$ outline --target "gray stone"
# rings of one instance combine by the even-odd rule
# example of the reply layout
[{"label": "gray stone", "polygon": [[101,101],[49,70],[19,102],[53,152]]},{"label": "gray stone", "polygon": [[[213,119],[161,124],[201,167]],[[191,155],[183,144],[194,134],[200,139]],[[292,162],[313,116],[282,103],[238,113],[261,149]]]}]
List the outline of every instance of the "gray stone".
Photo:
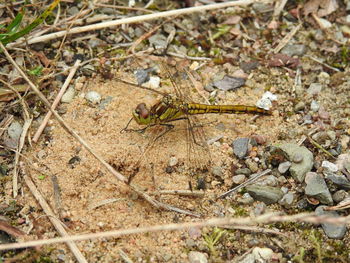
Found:
[{"label": "gray stone", "polygon": [[280,163],[278,167],[278,171],[282,174],[286,173],[290,167],[291,166],[291,162],[287,161],[286,162]]},{"label": "gray stone", "polygon": [[207,258],[205,254],[197,251],[191,251],[188,255],[189,262],[192,263],[206,263],[208,262]]},{"label": "gray stone", "polygon": [[278,185],[278,181],[276,177],[272,175],[269,175],[267,176],[263,179],[258,181],[258,182],[255,184],[260,185],[274,186]]},{"label": "gray stone", "polygon": [[232,179],[233,183],[236,184],[240,184],[244,182],[246,178],[247,177],[243,174],[238,174],[240,175],[233,176]]},{"label": "gray stone", "polygon": [[303,182],[306,174],[308,172],[312,169],[314,161],[312,152],[307,149],[306,147],[291,143],[285,143],[283,144],[275,146],[280,149],[285,153],[286,153],[287,157],[290,161],[295,161],[295,158],[298,157],[297,161],[301,161],[299,163],[293,162],[290,167],[289,170],[293,178],[300,182]]},{"label": "gray stone", "polygon": [[275,187],[258,185],[250,185],[246,187],[247,192],[256,200],[261,201],[268,205],[271,204],[278,202],[283,196],[284,195],[281,189]]},{"label": "gray stone", "polygon": [[111,96],[106,97],[105,99],[101,100],[101,101],[98,107],[100,108],[98,109],[105,109],[108,104],[113,100],[113,97]]},{"label": "gray stone", "polygon": [[331,205],[333,204],[333,200],[324,178],[320,175],[316,173],[312,172],[308,172],[305,178],[306,185],[305,190],[305,194],[318,200],[322,203],[324,204]]},{"label": "gray stone", "polygon": [[336,171],[337,173],[338,169],[337,165],[326,160],[322,162],[321,167],[326,169],[326,171],[335,173]]},{"label": "gray stone", "polygon": [[95,38],[93,38],[88,41],[88,45],[92,48],[94,48],[104,45],[104,41],[100,40],[102,39]]},{"label": "gray stone", "polygon": [[245,193],[241,198],[239,197],[237,198],[237,202],[241,204],[248,205],[253,204],[254,202],[254,200],[249,193]]},{"label": "gray stone", "polygon": [[311,83],[308,89],[307,88],[307,93],[310,95],[317,95],[321,92],[322,88],[322,84],[318,83]]},{"label": "gray stone", "polygon": [[[336,239],[342,239],[344,236],[347,230],[347,228],[345,224],[340,224],[322,223],[321,225],[325,233],[329,238]],[[316,215],[321,216],[323,215],[335,217],[339,217],[338,213],[335,211],[326,211],[323,209],[327,206],[318,206],[315,211]]]},{"label": "gray stone", "polygon": [[285,54],[291,57],[294,56],[301,56],[305,54],[306,50],[306,46],[301,44],[299,45],[286,45],[281,51],[281,53]]},{"label": "gray stone", "polygon": [[259,203],[255,205],[254,210],[254,215],[257,216],[264,214],[266,210],[266,204],[264,203]]},{"label": "gray stone", "polygon": [[71,16],[73,16],[79,13],[80,10],[79,9],[77,6],[73,6],[69,8],[68,7],[67,13]]},{"label": "gray stone", "polygon": [[9,127],[8,126],[7,132],[10,138],[15,141],[18,141],[22,133],[23,129],[22,125],[18,122],[17,121],[13,121]]},{"label": "gray stone", "polygon": [[232,144],[234,154],[240,159],[242,159],[247,155],[248,151],[249,143],[250,139],[248,138],[239,138],[235,140],[234,140]]},{"label": "gray stone", "polygon": [[148,82],[150,78],[149,73],[152,72],[153,68],[149,68],[145,69],[137,69],[134,73],[134,74],[139,85],[144,84],[142,83]]},{"label": "gray stone", "polygon": [[149,39],[150,44],[157,50],[164,50],[167,46],[167,37],[161,34],[156,34],[152,36]]},{"label": "gray stone", "polygon": [[339,175],[332,173],[323,173],[325,174],[325,178],[331,181],[335,184],[340,188],[347,190],[350,190],[350,181],[343,175]]},{"label": "gray stone", "polygon": [[344,190],[339,190],[335,192],[332,196],[333,199],[335,203],[338,203],[342,201],[350,195]]},{"label": "gray stone", "polygon": [[291,192],[289,192],[285,194],[279,202],[279,204],[280,204],[285,207],[288,208],[292,207],[292,203],[293,203],[295,197],[293,193]]},{"label": "gray stone", "polygon": [[235,173],[236,174],[243,174],[247,176],[251,175],[252,173],[249,168],[240,168],[236,170]]},{"label": "gray stone", "polygon": [[302,155],[298,153],[297,153],[293,156],[292,161],[295,163],[301,163],[303,160],[303,155]]}]

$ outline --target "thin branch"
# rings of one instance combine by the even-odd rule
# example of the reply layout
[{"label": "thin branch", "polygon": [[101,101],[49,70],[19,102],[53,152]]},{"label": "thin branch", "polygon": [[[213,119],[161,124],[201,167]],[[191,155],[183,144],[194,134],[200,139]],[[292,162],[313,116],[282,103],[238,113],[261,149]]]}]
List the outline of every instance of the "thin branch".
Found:
[{"label": "thin branch", "polygon": [[[52,109],[55,109],[69,85],[76,71],[80,65],[81,60],[77,60],[74,65],[70,70],[70,72],[57,96],[52,104]],[[34,136],[32,140],[36,143],[45,127],[46,127],[47,123],[52,115],[52,111],[48,111],[45,117],[37,131]]]},{"label": "thin branch", "polygon": [[302,23],[300,23],[295,27],[282,39],[278,45],[274,50],[273,52],[276,54],[276,53],[280,53],[279,52],[291,39],[294,35],[298,32],[302,25]]},{"label": "thin branch", "polygon": [[222,194],[217,198],[219,199],[224,198],[230,195],[235,192],[236,192],[242,188],[254,182],[259,178],[271,172],[271,169],[268,169],[258,174],[254,177],[253,177],[232,189]]},{"label": "thin branch", "polygon": [[224,218],[213,218],[206,220],[195,222],[189,222],[177,224],[174,223],[170,224],[142,227],[120,230],[114,230],[105,232],[68,236],[70,237],[62,237],[43,240],[38,240],[19,243],[13,243],[0,245],[0,250],[16,249],[64,242],[71,241],[79,241],[102,238],[116,237],[153,232],[183,230],[194,227],[203,228],[201,227],[224,226],[248,226],[260,224],[269,224],[279,222],[303,222],[315,224],[325,223],[336,224],[346,224],[350,222],[350,216],[342,217],[324,216],[326,215],[317,216],[313,213],[303,213],[292,215],[281,215],[274,213],[269,213],[253,218],[248,217],[240,218],[234,218],[230,217]]}]

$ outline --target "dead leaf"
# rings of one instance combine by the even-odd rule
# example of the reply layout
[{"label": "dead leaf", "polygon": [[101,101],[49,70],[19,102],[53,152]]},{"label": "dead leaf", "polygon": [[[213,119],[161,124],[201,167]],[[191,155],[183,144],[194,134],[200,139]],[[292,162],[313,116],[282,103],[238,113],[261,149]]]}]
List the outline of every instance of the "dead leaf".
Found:
[{"label": "dead leaf", "polygon": [[240,22],[241,18],[240,16],[232,16],[230,17],[223,22],[222,24],[233,25],[238,24]]},{"label": "dead leaf", "polygon": [[268,62],[268,66],[273,67],[282,67],[295,68],[300,64],[300,60],[297,58],[293,58],[289,56],[284,54],[278,53],[279,54],[275,54]]},{"label": "dead leaf", "polygon": [[309,0],[305,5],[303,10],[304,12],[304,16],[306,16],[312,13],[317,13],[317,16],[320,17],[326,16],[337,10],[338,6],[339,8],[337,1],[335,0]]},{"label": "dead leaf", "polygon": [[236,89],[244,85],[245,83],[245,79],[243,78],[238,78],[226,75],[222,80],[216,81],[213,84],[215,87],[221,90],[227,91]]}]

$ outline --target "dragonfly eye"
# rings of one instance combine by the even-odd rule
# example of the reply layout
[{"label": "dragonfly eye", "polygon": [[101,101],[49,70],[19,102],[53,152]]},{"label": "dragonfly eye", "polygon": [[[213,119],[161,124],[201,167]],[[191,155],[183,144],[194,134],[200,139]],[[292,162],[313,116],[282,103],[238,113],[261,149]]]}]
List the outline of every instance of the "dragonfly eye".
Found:
[{"label": "dragonfly eye", "polygon": [[145,119],[147,119],[149,115],[149,111],[145,103],[140,103],[142,104],[137,105],[135,112],[142,118]]}]

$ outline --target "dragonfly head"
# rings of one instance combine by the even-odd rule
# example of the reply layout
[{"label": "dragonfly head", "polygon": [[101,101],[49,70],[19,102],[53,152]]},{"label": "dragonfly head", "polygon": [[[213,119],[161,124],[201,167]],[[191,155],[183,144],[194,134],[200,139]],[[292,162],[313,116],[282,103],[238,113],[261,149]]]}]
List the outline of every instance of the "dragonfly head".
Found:
[{"label": "dragonfly head", "polygon": [[133,117],[136,122],[140,125],[147,125],[149,124],[151,120],[150,119],[150,112],[145,103],[139,103],[136,108],[133,112]]}]

